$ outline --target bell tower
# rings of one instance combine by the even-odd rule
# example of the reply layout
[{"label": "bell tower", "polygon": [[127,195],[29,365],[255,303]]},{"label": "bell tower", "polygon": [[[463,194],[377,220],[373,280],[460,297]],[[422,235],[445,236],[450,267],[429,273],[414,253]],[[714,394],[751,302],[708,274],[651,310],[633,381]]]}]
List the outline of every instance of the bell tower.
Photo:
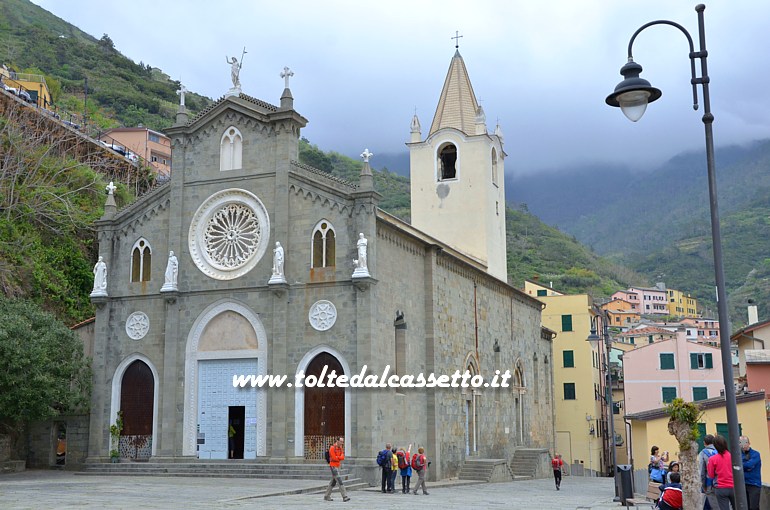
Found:
[{"label": "bell tower", "polygon": [[410,151],[411,221],[412,225],[485,265],[488,273],[507,283],[506,233],[505,228],[505,191],[503,137],[498,125],[493,135],[487,132],[485,112],[477,101],[462,57],[457,49],[451,61],[428,136],[422,139],[420,122],[415,113],[411,125],[411,139],[407,145]]}]

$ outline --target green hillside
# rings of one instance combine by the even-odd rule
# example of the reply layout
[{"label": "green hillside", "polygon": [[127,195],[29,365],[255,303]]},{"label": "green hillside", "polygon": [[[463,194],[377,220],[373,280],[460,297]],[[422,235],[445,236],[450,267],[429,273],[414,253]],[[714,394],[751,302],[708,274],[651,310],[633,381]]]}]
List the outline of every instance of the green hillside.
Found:
[{"label": "green hillside", "polygon": [[[137,64],[120,53],[107,34],[97,39],[85,33],[27,0],[3,0],[0,4],[0,58],[13,71],[44,75],[51,91],[56,108],[80,115],[87,109],[87,119],[102,129],[120,126],[134,127],[140,124],[158,130],[171,126],[177,109],[179,82],[171,80],[161,71],[141,62]],[[186,106],[193,114],[211,104],[211,99],[190,92],[186,97]]]}]

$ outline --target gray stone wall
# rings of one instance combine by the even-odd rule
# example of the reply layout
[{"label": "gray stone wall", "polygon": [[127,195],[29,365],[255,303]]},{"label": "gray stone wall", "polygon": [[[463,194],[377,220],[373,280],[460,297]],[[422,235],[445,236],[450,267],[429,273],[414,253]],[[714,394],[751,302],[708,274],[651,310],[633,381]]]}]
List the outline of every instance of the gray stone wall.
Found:
[{"label": "gray stone wall", "polygon": [[[27,467],[33,469],[43,469],[55,466],[67,470],[79,470],[83,468],[88,454],[89,426],[89,415],[68,415],[58,417],[53,420],[49,420],[32,424],[27,431]],[[56,458],[57,441],[56,432],[61,422],[66,426],[66,459],[64,465],[57,465]]]}]

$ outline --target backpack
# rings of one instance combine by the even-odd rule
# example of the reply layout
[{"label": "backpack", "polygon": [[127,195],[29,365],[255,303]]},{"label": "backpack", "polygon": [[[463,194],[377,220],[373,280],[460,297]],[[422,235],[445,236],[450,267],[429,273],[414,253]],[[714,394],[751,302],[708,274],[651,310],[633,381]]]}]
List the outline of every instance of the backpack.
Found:
[{"label": "backpack", "polygon": [[386,449],[379,452],[376,461],[379,466],[390,468],[392,460],[392,454],[390,449]]},{"label": "backpack", "polygon": [[418,471],[422,470],[424,466],[425,460],[425,456],[417,453],[416,452],[413,456],[411,464],[412,468]]},{"label": "backpack", "polygon": [[330,451],[327,449],[324,453],[324,459],[326,460],[327,464],[329,464],[331,459],[330,458]]},{"label": "backpack", "polygon": [[[708,464],[708,459],[718,452],[714,449],[708,448],[704,448],[701,452],[703,455],[705,464]],[[712,487],[715,485],[716,477],[710,479],[707,475],[705,482],[706,487]]]},{"label": "backpack", "polygon": [[406,453],[401,451],[399,451],[398,453],[397,451],[398,465],[399,469],[403,470],[408,468],[409,466],[408,461],[406,457]]}]

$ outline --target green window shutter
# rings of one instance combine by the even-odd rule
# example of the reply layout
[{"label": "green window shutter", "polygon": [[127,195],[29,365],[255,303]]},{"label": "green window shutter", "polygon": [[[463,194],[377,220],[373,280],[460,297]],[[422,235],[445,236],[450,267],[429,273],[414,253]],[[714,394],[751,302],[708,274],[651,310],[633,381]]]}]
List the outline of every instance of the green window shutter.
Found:
[{"label": "green window shutter", "polygon": [[575,400],[575,383],[564,383],[564,400]]},{"label": "green window shutter", "polygon": [[718,435],[722,435],[723,437],[728,438],[729,434],[728,424],[726,423],[717,423],[716,426],[716,432]]},{"label": "green window shutter", "polygon": [[[717,434],[721,435],[728,440],[728,448],[733,448],[729,444],[729,431],[727,423],[716,423],[716,430]],[[739,436],[743,434],[742,429],[742,425],[743,424],[739,423]]]},{"label": "green window shutter", "polygon": [[693,401],[707,400],[708,396],[708,391],[707,387],[693,387]]},{"label": "green window shutter", "polygon": [[706,434],[706,427],[705,423],[698,423],[697,425],[698,433],[698,437],[697,441],[698,445],[698,450],[699,452],[705,448],[703,437],[704,438]]},{"label": "green window shutter", "polygon": [[537,289],[537,295],[538,297],[547,296],[547,290],[543,289],[539,289],[538,291]]},{"label": "green window shutter", "polygon": [[710,353],[706,353],[705,356],[705,368],[708,369],[712,369],[713,367],[713,363],[712,354]]},{"label": "green window shutter", "polygon": [[562,315],[562,331],[567,332],[571,332],[572,330],[572,315]]},{"label": "green window shutter", "polygon": [[669,403],[677,397],[677,392],[676,387],[662,387],[662,397],[663,403]]},{"label": "green window shutter", "polygon": [[574,351],[570,350],[567,350],[563,351],[563,367],[567,368],[570,367],[574,367]]},{"label": "green window shutter", "polygon": [[698,354],[696,353],[690,353],[690,362],[691,366],[690,368],[694,370],[699,368],[698,365]]},{"label": "green window shutter", "polygon": [[674,354],[672,353],[660,353],[660,370],[671,370],[675,369]]}]

